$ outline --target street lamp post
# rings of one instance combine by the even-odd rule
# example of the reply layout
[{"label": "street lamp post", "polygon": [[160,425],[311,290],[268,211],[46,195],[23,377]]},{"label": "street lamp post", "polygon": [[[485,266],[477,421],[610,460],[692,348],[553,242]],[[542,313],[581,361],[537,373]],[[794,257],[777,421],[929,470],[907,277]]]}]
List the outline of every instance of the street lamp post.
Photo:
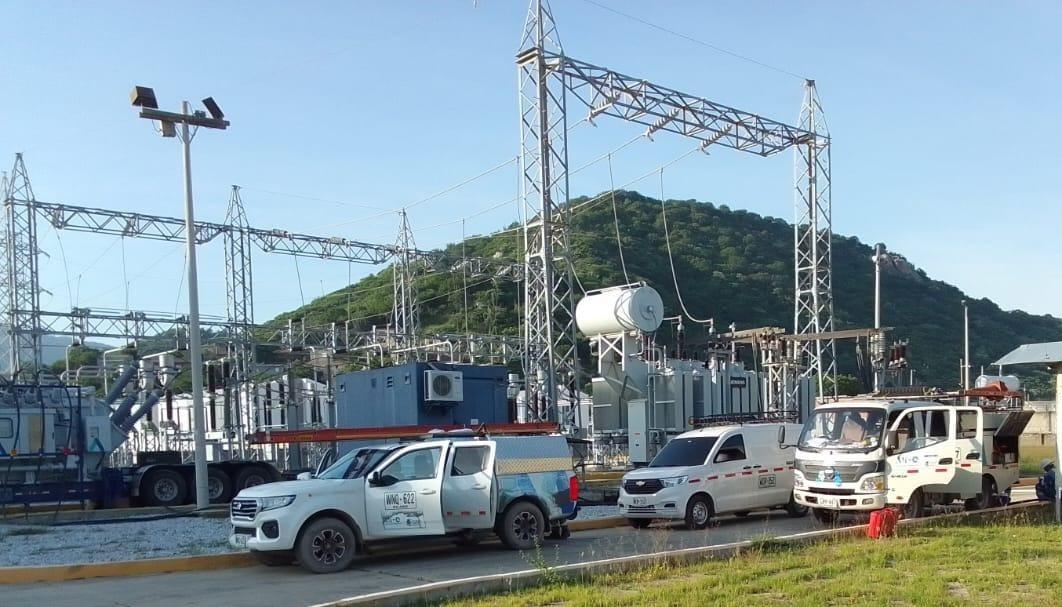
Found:
[{"label": "street lamp post", "polygon": [[182,143],[183,154],[185,209],[189,314],[189,344],[193,403],[195,483],[196,507],[201,510],[209,506],[208,478],[205,437],[205,418],[203,392],[201,338],[199,323],[199,312],[196,247],[196,237],[192,185],[190,148],[192,140],[200,127],[224,130],[230,125],[212,98],[203,99],[203,104],[210,114],[200,110],[192,111],[189,102],[183,101],[180,113],[168,112],[159,110],[153,89],[137,86],[131,93],[132,104],[141,108],[140,117],[157,122],[163,137],[178,137],[176,125],[180,124],[179,137]]}]

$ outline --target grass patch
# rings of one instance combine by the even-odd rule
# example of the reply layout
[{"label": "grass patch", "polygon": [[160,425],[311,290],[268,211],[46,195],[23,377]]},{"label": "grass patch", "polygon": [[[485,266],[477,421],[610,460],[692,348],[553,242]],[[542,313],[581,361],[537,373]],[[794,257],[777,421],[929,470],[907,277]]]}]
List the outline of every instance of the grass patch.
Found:
[{"label": "grass patch", "polygon": [[541,586],[505,594],[459,600],[444,604],[451,607],[609,606],[679,606],[692,605],[813,607],[850,605],[897,606],[1034,606],[1055,605],[1062,593],[1062,527],[1027,518],[1023,520],[1003,520],[982,525],[966,523],[900,529],[900,536],[882,541],[862,539],[833,541],[783,550],[767,537],[739,556],[685,566],[651,568],[634,572],[602,576],[583,582],[554,581]]},{"label": "grass patch", "polygon": [[1044,458],[1055,460],[1055,451],[1054,446],[1044,445],[1023,446],[1020,449],[1020,461],[1019,459],[1020,473],[1023,476],[1033,476],[1038,477],[1044,474],[1039,464]]}]

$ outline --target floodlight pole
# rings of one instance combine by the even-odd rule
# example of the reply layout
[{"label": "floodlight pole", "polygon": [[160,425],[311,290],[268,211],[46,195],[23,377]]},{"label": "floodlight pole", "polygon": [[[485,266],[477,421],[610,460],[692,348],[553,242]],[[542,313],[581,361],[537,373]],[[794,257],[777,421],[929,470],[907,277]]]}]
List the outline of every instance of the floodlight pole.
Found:
[{"label": "floodlight pole", "polygon": [[[202,360],[198,291],[196,246],[198,237],[194,217],[190,149],[192,140],[199,127],[225,130],[229,124],[212,98],[202,100],[212,115],[200,111],[192,112],[189,101],[183,101],[180,113],[167,112],[158,109],[154,91],[147,87],[135,87],[131,99],[133,105],[141,107],[140,117],[159,122],[164,137],[171,137],[178,133],[182,143],[184,176],[185,212],[185,230],[189,303],[188,326],[193,405],[195,486],[196,504],[197,509],[207,509],[210,501],[206,453],[205,416],[203,395]],[[174,131],[178,123],[181,130]]]},{"label": "floodlight pole", "polygon": [[[187,122],[182,122],[180,138],[182,142],[184,175],[186,248],[188,285],[189,325],[189,343],[193,405],[195,482],[196,510],[209,507],[208,476],[206,453],[205,420],[203,390],[201,338],[199,322],[199,310],[196,245],[196,235],[192,186],[190,149],[193,135]],[[186,101],[182,101],[182,114],[190,115],[190,104]]]}]

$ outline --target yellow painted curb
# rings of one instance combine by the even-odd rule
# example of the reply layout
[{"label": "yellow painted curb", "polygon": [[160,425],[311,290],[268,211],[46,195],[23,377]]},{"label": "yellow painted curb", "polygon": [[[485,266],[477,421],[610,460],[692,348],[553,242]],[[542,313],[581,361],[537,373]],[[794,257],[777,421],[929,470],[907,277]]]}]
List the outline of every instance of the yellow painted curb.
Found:
[{"label": "yellow painted curb", "polygon": [[607,517],[607,518],[580,520],[575,520],[568,523],[569,529],[573,532],[577,532],[618,527],[627,525],[626,519],[619,517]]},{"label": "yellow painted curb", "polygon": [[52,566],[20,567],[0,568],[0,584],[21,584],[51,582],[60,582],[92,578],[127,577],[179,572],[198,571],[250,566],[257,562],[249,553],[228,553],[224,554],[111,562]]}]

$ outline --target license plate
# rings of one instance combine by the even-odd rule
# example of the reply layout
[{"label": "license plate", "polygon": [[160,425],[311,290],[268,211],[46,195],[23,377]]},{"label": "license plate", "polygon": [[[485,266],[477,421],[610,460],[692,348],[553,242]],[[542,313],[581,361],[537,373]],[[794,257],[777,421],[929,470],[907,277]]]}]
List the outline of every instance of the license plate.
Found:
[{"label": "license plate", "polygon": [[644,506],[648,504],[647,498],[641,497],[633,497],[633,506]]},{"label": "license plate", "polygon": [[820,496],[818,499],[818,505],[824,507],[837,507],[838,503],[837,498],[835,497]]},{"label": "license plate", "polygon": [[385,510],[400,510],[415,509],[417,506],[417,498],[415,492],[395,492],[385,494]]},{"label": "license plate", "polygon": [[246,549],[248,540],[251,536],[249,535],[232,533],[229,538],[229,544],[233,547],[239,549]]}]

